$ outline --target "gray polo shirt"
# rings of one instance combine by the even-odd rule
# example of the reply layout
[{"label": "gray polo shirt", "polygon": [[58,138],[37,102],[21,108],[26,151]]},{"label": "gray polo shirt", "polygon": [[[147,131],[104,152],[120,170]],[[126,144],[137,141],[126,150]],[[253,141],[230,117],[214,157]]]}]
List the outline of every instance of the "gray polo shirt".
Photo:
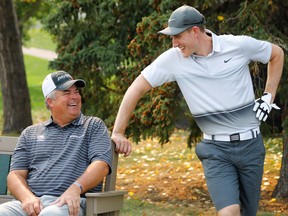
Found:
[{"label": "gray polo shirt", "polygon": [[[62,128],[56,124],[51,119],[46,122],[27,127],[21,134],[14,153],[12,157],[11,170],[28,170],[29,172],[27,181],[32,191],[36,196],[49,195],[60,196],[86,169],[92,162],[97,160],[104,161],[110,166],[111,173],[111,163],[112,159],[111,144],[109,133],[105,124],[102,120],[96,117],[89,117],[81,114],[78,118],[68,125]],[[101,191],[101,184],[88,192]]]},{"label": "gray polo shirt", "polygon": [[259,122],[253,111],[254,99],[254,92],[249,67],[250,61],[258,61],[264,63],[268,62],[272,53],[271,43],[259,40],[246,36],[221,35],[217,36],[207,29],[207,33],[212,36],[213,48],[212,52],[207,56],[201,56],[193,55],[187,58],[184,58],[179,48],[172,48],[163,53],[153,62],[142,71],[142,74],[152,87],[156,87],[168,82],[176,81],[186,101],[191,112],[200,128],[204,133],[214,135],[223,135],[241,132],[245,132],[259,126]]}]

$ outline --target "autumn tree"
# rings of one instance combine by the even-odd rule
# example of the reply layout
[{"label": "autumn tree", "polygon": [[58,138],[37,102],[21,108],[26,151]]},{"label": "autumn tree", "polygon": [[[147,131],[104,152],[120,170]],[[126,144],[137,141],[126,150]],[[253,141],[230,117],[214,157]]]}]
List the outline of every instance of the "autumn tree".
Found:
[{"label": "autumn tree", "polygon": [[23,129],[32,124],[31,110],[30,103],[30,99],[27,84],[22,50],[20,33],[19,33],[17,17],[14,9],[13,0],[2,0],[0,3],[0,59],[1,59],[0,64],[1,71],[0,75],[1,87],[3,102],[3,108],[4,122],[3,133],[20,133]]},{"label": "autumn tree", "polygon": [[147,5],[147,1],[111,1],[103,0],[96,1],[54,0],[54,7],[59,9],[49,15],[46,21],[45,29],[54,37],[57,47],[58,58],[49,65],[56,70],[60,69],[65,70],[77,77],[80,77],[86,80],[87,86],[83,92],[83,109],[86,114],[96,115],[102,118],[108,126],[112,127],[122,94],[121,94],[126,86],[118,85],[116,80],[120,79],[121,65],[126,64],[125,59],[128,54],[127,46],[136,33],[135,31],[136,25],[141,19],[145,15],[150,13],[154,9]]},{"label": "autumn tree", "polygon": [[30,40],[29,34],[28,33],[30,29],[36,25],[41,25],[41,21],[49,14],[52,9],[53,11],[52,5],[50,0],[14,0],[16,11],[16,12],[18,19],[18,24],[22,41],[22,44],[26,45],[25,44],[26,42]]}]

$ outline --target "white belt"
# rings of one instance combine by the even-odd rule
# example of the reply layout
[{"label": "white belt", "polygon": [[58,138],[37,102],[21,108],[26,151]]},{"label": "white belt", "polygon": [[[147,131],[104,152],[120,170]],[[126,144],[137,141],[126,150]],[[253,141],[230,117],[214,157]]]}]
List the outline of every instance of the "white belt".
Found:
[{"label": "white belt", "polygon": [[258,127],[256,128],[246,132],[240,133],[236,133],[228,135],[213,135],[203,134],[203,138],[206,139],[216,141],[227,141],[231,142],[236,141],[240,141],[252,139],[257,137],[260,133],[260,128]]}]

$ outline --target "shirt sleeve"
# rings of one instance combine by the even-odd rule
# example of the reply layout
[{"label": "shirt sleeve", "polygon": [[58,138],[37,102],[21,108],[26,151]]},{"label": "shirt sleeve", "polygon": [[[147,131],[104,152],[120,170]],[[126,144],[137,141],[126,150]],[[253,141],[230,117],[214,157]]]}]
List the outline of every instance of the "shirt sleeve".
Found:
[{"label": "shirt sleeve", "polygon": [[149,83],[152,87],[155,87],[163,85],[162,84],[175,81],[174,75],[173,75],[176,70],[177,61],[179,61],[179,57],[177,53],[177,48],[171,48],[163,53],[158,57],[149,65],[141,72],[144,77]]},{"label": "shirt sleeve", "polygon": [[18,142],[12,156],[11,162],[10,171],[15,170],[26,170],[30,169],[27,167],[29,167],[27,157],[28,159],[27,152],[27,148],[24,133],[26,131],[22,132],[18,140]]},{"label": "shirt sleeve", "polygon": [[89,144],[89,153],[88,151],[89,156],[88,156],[91,163],[98,160],[106,162],[109,166],[109,174],[111,173],[112,167],[112,156],[111,141],[108,130],[105,124],[102,120],[98,118],[94,118],[94,119],[97,123],[98,124],[94,124],[93,131],[91,134],[91,138]]},{"label": "shirt sleeve", "polygon": [[256,39],[249,36],[242,36],[242,49],[246,54],[250,60],[255,61],[262,62],[260,63],[266,64],[268,63],[271,57],[272,49],[272,44],[269,42],[261,40]]}]

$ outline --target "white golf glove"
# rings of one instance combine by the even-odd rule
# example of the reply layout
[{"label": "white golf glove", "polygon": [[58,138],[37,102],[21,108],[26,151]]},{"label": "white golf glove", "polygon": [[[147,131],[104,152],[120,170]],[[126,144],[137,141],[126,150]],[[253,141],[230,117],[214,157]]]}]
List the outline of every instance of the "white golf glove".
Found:
[{"label": "white golf glove", "polygon": [[280,110],[279,109],[281,108],[274,104],[275,103],[271,104],[270,103],[272,96],[270,93],[266,92],[265,91],[262,97],[255,100],[255,104],[253,110],[255,113],[256,111],[256,119],[257,117],[260,121],[263,120],[265,122],[268,117],[268,115],[272,109],[272,108]]}]

